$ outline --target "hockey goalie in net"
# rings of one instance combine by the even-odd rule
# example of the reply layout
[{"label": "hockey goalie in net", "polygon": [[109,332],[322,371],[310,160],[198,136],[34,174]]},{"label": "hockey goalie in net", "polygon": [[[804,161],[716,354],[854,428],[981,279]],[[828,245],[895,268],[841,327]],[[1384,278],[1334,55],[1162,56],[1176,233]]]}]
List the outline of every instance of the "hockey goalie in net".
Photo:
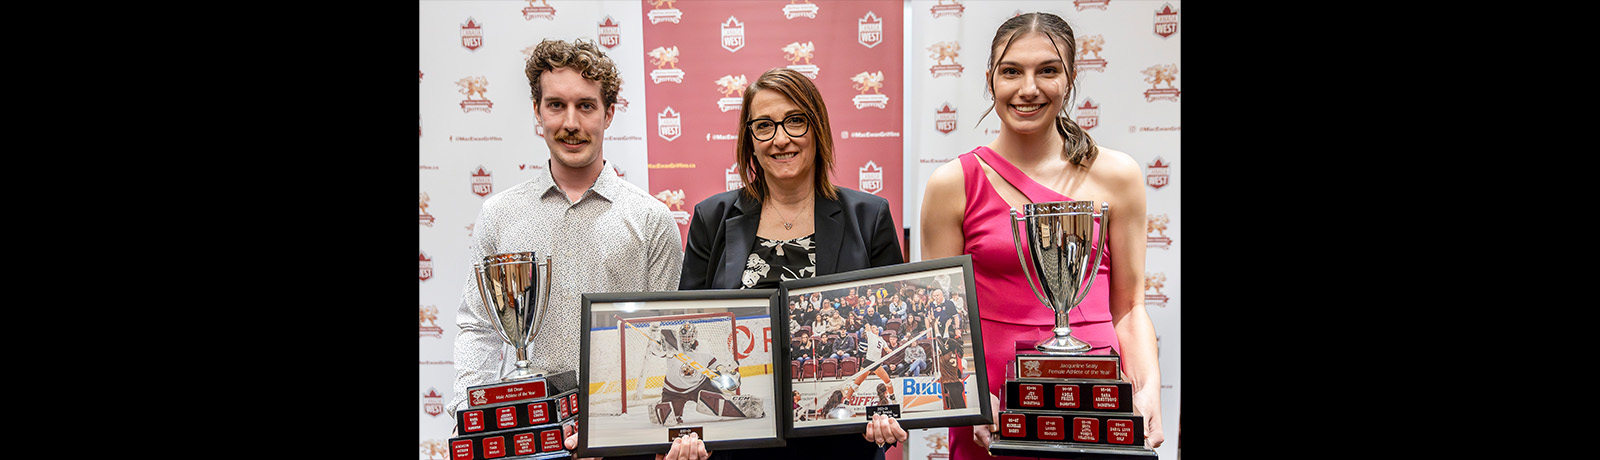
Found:
[{"label": "hockey goalie in net", "polygon": [[[694,402],[696,411],[707,415],[734,418],[761,418],[765,416],[761,398],[751,395],[727,394],[716,388],[706,376],[693,367],[678,360],[675,355],[680,352],[693,361],[717,373],[738,372],[736,363],[722,363],[712,354],[699,350],[695,323],[687,322],[675,327],[653,329],[651,333],[658,335],[658,340],[648,346],[647,352],[655,358],[669,361],[659,401],[648,410],[651,423],[672,427],[682,423],[686,403]],[[668,350],[666,346],[676,346],[678,350]]]}]

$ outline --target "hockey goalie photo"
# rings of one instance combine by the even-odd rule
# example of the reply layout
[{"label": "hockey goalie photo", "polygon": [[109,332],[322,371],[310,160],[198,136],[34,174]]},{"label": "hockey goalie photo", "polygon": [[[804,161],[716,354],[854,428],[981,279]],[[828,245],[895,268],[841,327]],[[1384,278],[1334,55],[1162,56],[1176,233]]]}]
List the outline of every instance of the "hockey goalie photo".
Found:
[{"label": "hockey goalie photo", "polygon": [[674,429],[696,429],[709,448],[717,445],[752,447],[778,441],[780,424],[774,413],[776,378],[772,367],[771,314],[776,295],[774,290],[749,291],[585,294],[584,350],[586,367],[581,369],[582,386],[588,390],[586,402],[580,409],[580,439],[587,451],[615,456],[648,451],[651,444],[668,445]]}]

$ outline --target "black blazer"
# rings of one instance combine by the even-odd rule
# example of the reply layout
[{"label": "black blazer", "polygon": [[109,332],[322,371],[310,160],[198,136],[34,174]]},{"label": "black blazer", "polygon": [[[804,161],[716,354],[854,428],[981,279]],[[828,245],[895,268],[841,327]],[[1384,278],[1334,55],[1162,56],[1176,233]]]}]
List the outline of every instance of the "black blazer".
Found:
[{"label": "black blazer", "polygon": [[[739,189],[716,194],[695,205],[686,244],[679,290],[740,289],[743,270],[756,239],[762,205],[747,197]],[[836,187],[840,200],[831,200],[819,195],[815,203],[815,242],[817,276],[903,263],[902,250],[898,240],[899,227],[894,224],[887,199],[847,188]]]}]

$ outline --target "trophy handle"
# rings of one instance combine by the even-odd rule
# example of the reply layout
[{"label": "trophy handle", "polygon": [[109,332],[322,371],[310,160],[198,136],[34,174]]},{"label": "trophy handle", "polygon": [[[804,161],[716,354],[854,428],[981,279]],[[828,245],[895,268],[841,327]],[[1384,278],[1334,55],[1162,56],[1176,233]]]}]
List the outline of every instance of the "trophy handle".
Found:
[{"label": "trophy handle", "polygon": [[496,333],[503,342],[511,342],[506,333],[506,327],[502,324],[501,319],[495,310],[494,305],[486,292],[489,285],[493,284],[492,280],[488,277],[486,271],[487,267],[480,262],[472,265],[477,282],[478,294],[482,303],[481,310],[488,318]]},{"label": "trophy handle", "polygon": [[484,313],[488,316],[497,329],[499,325],[498,316],[494,314],[490,300],[485,293],[485,286],[488,280],[485,276],[485,267],[480,263],[473,263],[472,266],[474,273],[475,280],[477,281],[477,289]]},{"label": "trophy handle", "polygon": [[1107,241],[1107,225],[1109,218],[1109,203],[1102,203],[1102,207],[1098,229],[1100,233],[1100,238],[1095,247],[1096,248],[1094,261],[1089,270],[1090,274],[1088,281],[1080,291],[1080,296],[1072,301],[1074,305],[1081,303],[1086,297],[1096,277],[1092,274],[1097,270],[1105,250],[1105,245]]},{"label": "trophy handle", "polygon": [[551,282],[552,278],[551,270],[552,266],[552,259],[548,254],[543,257],[543,260],[536,263],[536,268],[543,266],[544,281],[540,287],[543,292],[535,294],[540,297],[540,303],[543,307],[539,309],[538,316],[534,330],[530,335],[536,335],[541,328],[545,314],[549,311],[550,307],[549,301],[552,288]]},{"label": "trophy handle", "polygon": [[1024,281],[1035,294],[1037,299],[1047,307],[1054,308],[1051,302],[1047,300],[1039,287],[1037,287],[1033,281],[1033,276],[1026,258],[1022,252],[1023,244],[1016,229],[1016,221],[1027,221],[1014,209],[1010,209],[1009,212],[1011,216],[1012,220],[1009,224],[1014,240],[1014,247],[1019,258],[1019,262],[1022,266],[1024,273]]}]

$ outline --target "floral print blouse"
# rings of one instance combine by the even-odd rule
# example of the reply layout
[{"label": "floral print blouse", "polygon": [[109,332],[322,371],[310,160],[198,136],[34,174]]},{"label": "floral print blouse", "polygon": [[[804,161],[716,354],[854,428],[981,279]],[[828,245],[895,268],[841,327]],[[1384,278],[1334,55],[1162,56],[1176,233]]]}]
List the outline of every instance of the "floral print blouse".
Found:
[{"label": "floral print blouse", "polygon": [[776,288],[781,281],[812,277],[816,277],[816,267],[813,234],[789,240],[771,240],[757,236],[755,246],[747,261],[742,278],[742,288],[748,289],[759,288]]}]

